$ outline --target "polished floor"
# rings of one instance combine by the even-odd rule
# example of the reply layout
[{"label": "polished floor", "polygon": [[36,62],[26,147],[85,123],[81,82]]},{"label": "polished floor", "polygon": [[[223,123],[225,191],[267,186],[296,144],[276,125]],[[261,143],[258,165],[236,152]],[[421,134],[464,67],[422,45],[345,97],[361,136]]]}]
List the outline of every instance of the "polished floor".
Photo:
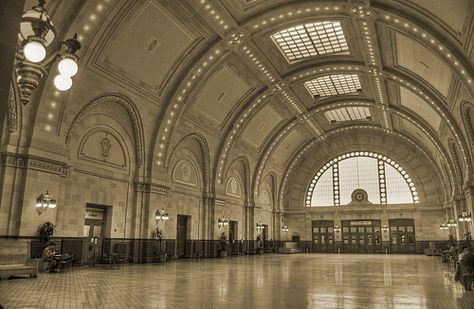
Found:
[{"label": "polished floor", "polygon": [[6,309],[15,308],[223,308],[408,308],[412,309],[421,308],[474,308],[474,291],[465,291],[460,284],[453,281],[453,274],[438,258],[419,255],[375,255],[298,254],[294,255],[269,255],[193,261],[175,261],[164,264],[132,264],[113,269],[98,267],[78,267],[59,274],[41,273],[37,279],[13,279],[0,281],[0,302]]}]

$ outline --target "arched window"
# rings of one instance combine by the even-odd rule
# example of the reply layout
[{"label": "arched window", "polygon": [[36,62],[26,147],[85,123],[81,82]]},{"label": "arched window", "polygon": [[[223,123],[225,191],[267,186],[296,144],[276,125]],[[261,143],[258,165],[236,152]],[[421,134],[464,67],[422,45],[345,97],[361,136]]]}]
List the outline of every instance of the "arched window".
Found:
[{"label": "arched window", "polygon": [[376,204],[388,204],[419,203],[419,198],[416,188],[412,180],[406,171],[397,163],[388,157],[372,152],[359,151],[342,154],[326,163],[315,175],[310,183],[307,191],[305,204],[309,207],[318,206],[337,206],[347,204],[351,202],[351,195],[354,190],[359,189],[363,189],[367,192],[369,201]]}]

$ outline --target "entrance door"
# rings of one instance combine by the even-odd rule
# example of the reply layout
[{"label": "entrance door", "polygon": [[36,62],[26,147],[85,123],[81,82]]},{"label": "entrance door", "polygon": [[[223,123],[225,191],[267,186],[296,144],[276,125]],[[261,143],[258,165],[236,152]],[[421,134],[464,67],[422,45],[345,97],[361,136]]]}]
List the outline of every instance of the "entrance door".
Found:
[{"label": "entrance door", "polygon": [[236,221],[229,221],[229,239],[230,249],[232,254],[238,254],[238,243],[239,243],[237,238],[238,232],[238,222]]},{"label": "entrance door", "polygon": [[389,219],[390,233],[390,248],[392,253],[415,253],[415,234],[414,219]]},{"label": "entrance door", "polygon": [[312,223],[313,245],[312,243],[313,252],[334,252],[335,249],[334,244],[334,221],[330,220],[313,220]]},{"label": "entrance door", "polygon": [[106,225],[106,207],[91,207],[87,206],[86,209],[84,227],[83,237],[87,237],[89,242],[88,251],[86,254],[86,260],[89,260],[91,264],[101,263],[103,252],[104,229]]},{"label": "entrance door", "polygon": [[342,226],[342,240],[343,252],[360,253],[377,253],[382,251],[381,236],[380,220],[345,220],[341,222]]},{"label": "entrance door", "polygon": [[185,258],[186,254],[186,246],[188,222],[188,216],[181,215],[177,215],[177,257],[180,258]]}]

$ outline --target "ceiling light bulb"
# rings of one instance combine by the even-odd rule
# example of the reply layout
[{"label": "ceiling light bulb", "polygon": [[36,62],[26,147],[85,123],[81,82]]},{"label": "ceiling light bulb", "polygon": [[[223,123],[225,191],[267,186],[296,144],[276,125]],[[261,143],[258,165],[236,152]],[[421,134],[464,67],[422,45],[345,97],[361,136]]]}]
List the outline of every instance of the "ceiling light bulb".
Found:
[{"label": "ceiling light bulb", "polygon": [[72,79],[68,76],[60,74],[61,75],[57,75],[54,80],[54,84],[57,89],[61,91],[66,91],[70,89],[72,85]]},{"label": "ceiling light bulb", "polygon": [[36,63],[40,62],[44,60],[46,56],[46,50],[44,46],[40,42],[36,41],[31,41],[26,44],[25,45],[23,51],[26,58],[29,61]]},{"label": "ceiling light bulb", "polygon": [[58,69],[60,73],[60,74],[71,77],[77,74],[78,70],[78,66],[76,62],[72,58],[64,57],[58,64]]}]

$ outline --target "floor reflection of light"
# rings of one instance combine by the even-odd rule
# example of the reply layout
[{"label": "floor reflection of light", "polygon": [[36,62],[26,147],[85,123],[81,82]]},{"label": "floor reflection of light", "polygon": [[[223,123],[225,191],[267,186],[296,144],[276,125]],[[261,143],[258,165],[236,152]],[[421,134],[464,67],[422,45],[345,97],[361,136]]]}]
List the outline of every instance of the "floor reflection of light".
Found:
[{"label": "floor reflection of light", "polygon": [[383,265],[383,269],[384,285],[387,286],[392,286],[392,275],[390,262],[386,260],[384,260]]}]

